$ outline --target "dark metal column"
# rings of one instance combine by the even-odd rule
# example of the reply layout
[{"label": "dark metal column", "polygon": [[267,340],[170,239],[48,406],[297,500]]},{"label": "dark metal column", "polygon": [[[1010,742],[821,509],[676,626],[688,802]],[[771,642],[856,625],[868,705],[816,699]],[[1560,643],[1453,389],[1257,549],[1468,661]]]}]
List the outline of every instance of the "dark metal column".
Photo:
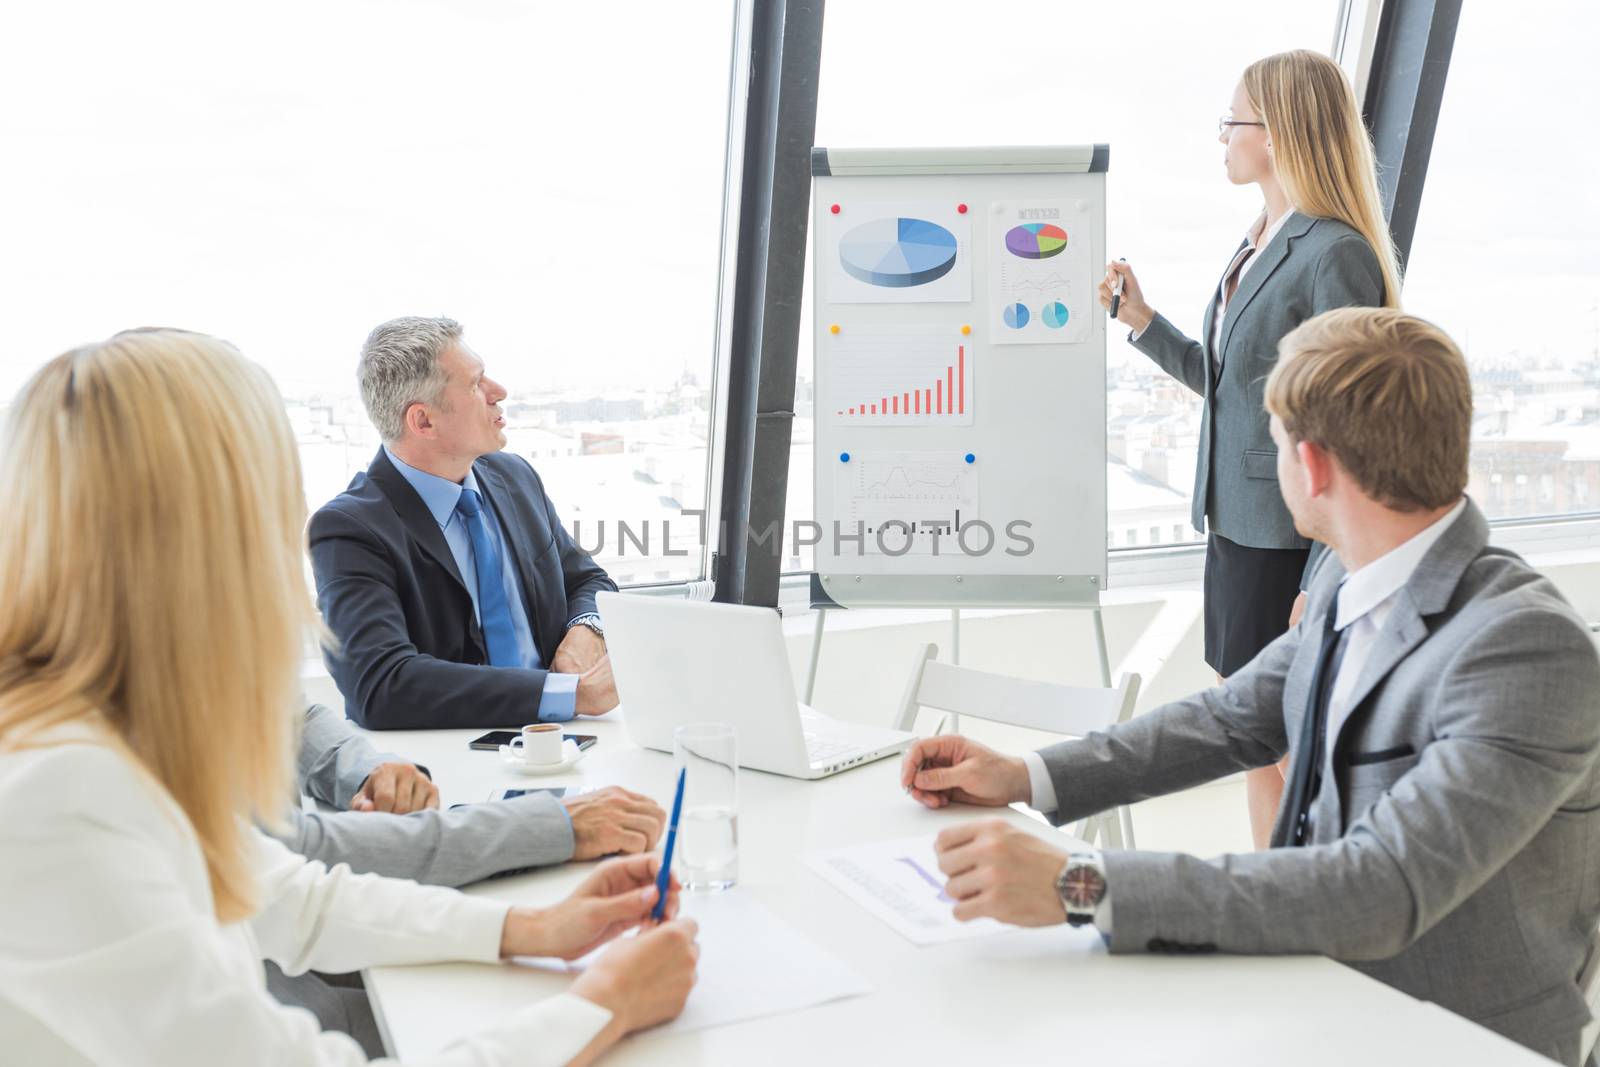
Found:
[{"label": "dark metal column", "polygon": [[794,400],[810,187],[809,153],[814,140],[824,0],[754,0],[735,271],[720,529],[714,574],[717,602],[777,606]]},{"label": "dark metal column", "polygon": [[1409,259],[1430,155],[1462,4],[1460,0],[1385,0],[1379,20],[1363,111],[1374,141],[1381,189],[1402,268]]}]

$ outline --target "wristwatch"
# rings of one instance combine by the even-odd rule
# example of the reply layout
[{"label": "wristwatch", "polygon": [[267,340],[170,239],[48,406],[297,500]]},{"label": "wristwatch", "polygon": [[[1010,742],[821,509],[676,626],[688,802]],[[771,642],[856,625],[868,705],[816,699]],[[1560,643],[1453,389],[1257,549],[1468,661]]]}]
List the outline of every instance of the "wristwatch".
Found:
[{"label": "wristwatch", "polygon": [[569,626],[581,625],[591,629],[594,633],[603,638],[605,633],[600,616],[596,613],[589,613],[574,619]]},{"label": "wristwatch", "polygon": [[1096,849],[1071,854],[1056,880],[1056,889],[1064,907],[1067,923],[1075,927],[1092,923],[1107,890],[1107,883],[1101,855]]}]

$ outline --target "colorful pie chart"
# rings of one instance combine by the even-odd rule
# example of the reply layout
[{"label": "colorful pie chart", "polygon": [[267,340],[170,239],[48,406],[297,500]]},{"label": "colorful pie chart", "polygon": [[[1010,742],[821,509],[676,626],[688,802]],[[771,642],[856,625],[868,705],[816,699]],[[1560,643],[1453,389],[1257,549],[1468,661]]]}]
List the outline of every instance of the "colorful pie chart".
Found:
[{"label": "colorful pie chart", "polygon": [[1051,258],[1061,253],[1067,247],[1068,237],[1066,231],[1057,225],[1045,223],[1024,223],[1013,228],[1006,233],[1005,242],[1008,251],[1021,258],[1036,260]]},{"label": "colorful pie chart", "polygon": [[948,229],[929,221],[912,218],[881,218],[860,225],[844,234],[839,243],[840,266],[852,277],[872,286],[901,288],[923,285],[942,277],[954,267],[958,251],[956,238]]},{"label": "colorful pie chart", "polygon": [[1045,305],[1041,312],[1041,317],[1045,326],[1052,329],[1058,329],[1066,325],[1069,316],[1068,307],[1063,303],[1056,300]]},{"label": "colorful pie chart", "polygon": [[1026,327],[1030,319],[1030,313],[1027,307],[1019,302],[1006,306],[1003,312],[1003,320],[1006,326],[1013,329],[1022,329]]}]

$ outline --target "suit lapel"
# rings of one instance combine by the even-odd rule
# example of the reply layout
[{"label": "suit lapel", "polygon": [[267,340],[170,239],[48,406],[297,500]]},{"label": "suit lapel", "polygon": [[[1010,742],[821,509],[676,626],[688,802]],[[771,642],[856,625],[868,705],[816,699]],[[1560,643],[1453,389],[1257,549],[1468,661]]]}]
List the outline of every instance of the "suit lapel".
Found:
[{"label": "suit lapel", "polygon": [[1213,343],[1215,332],[1213,326],[1216,309],[1220,296],[1218,289],[1214,288],[1205,310],[1203,321],[1202,344],[1205,362],[1207,391],[1209,395],[1219,377],[1220,369]]},{"label": "suit lapel", "polygon": [[519,580],[525,613],[532,629],[535,645],[548,663],[549,655],[542,642],[537,611],[536,582],[533,568],[534,554],[527,540],[527,525],[517,513],[516,496],[498,472],[480,460],[473,467],[477,480],[497,519]]},{"label": "suit lapel", "polygon": [[1339,749],[1342,733],[1354,712],[1388,674],[1427,638],[1429,630],[1412,599],[1408,588],[1402,588],[1396,595],[1383,631],[1378,636],[1347,700],[1330,721],[1329,726],[1333,743],[1328,750],[1330,755]]},{"label": "suit lapel", "polygon": [[1446,610],[1466,568],[1480,555],[1489,540],[1487,522],[1470,499],[1464,510],[1425,555],[1406,584],[1395,595],[1394,605],[1341,712],[1331,722],[1329,755],[1342,751],[1343,733],[1361,705],[1390,672],[1428,638],[1431,631],[1426,619]]},{"label": "suit lapel", "polygon": [[1307,233],[1315,225],[1316,219],[1297,214],[1284,223],[1283,227],[1266,246],[1255,253],[1256,261],[1240,281],[1238,287],[1225,312],[1221,334],[1221,351],[1226,351],[1232,332],[1244,310],[1265,285],[1272,274],[1289,255],[1291,242]]},{"label": "suit lapel", "polygon": [[464,594],[470,595],[439,525],[416,491],[395,468],[381,447],[368,470],[368,475],[380,488],[393,506],[411,535],[428,555],[454,578]]},{"label": "suit lapel", "polygon": [[[1214,344],[1216,333],[1213,327],[1216,310],[1221,297],[1219,292],[1226,281],[1228,271],[1226,266],[1222,275],[1213,287],[1203,316],[1201,337],[1207,377],[1208,388],[1216,382],[1220,373],[1217,353]],[[1228,267],[1248,243],[1248,238],[1242,240],[1229,260]]]}]

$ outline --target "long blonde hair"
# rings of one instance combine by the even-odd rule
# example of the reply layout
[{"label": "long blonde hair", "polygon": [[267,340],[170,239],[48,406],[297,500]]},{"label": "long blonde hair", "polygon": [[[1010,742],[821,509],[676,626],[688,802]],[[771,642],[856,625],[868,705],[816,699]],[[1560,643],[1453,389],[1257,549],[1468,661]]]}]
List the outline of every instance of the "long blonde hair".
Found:
[{"label": "long blonde hair", "polygon": [[305,508],[298,455],[277,390],[265,372],[214,337],[174,330],[134,330],[56,357],[33,376],[18,396],[0,442],[0,591],[0,750],[47,743],[40,731],[70,720],[102,721],[175,801],[191,823],[204,852],[218,921],[233,922],[254,912],[248,819],[278,817],[291,789],[299,656],[315,615],[303,571]]},{"label": "long blonde hair", "polygon": [[1264,123],[1273,148],[1275,170],[1284,192],[1295,209],[1310,216],[1341,220],[1363,236],[1377,255],[1384,281],[1384,307],[1398,308],[1401,279],[1395,247],[1384,216],[1377,181],[1375,155],[1350,82],[1338,64],[1326,56],[1306,49],[1273,54],[1248,66],[1242,79],[1246,94]]}]

